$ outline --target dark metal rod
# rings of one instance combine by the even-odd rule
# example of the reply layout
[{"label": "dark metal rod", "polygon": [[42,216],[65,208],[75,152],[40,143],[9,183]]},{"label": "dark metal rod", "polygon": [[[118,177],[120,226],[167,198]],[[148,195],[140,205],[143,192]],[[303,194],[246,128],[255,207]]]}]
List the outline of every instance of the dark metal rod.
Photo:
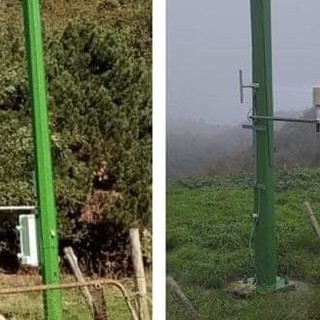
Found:
[{"label": "dark metal rod", "polygon": [[256,120],[254,119],[259,119],[273,121],[293,122],[308,123],[310,123],[315,124],[320,123],[320,121],[316,119],[308,119],[290,118],[277,117],[261,116],[250,116],[251,119]]}]

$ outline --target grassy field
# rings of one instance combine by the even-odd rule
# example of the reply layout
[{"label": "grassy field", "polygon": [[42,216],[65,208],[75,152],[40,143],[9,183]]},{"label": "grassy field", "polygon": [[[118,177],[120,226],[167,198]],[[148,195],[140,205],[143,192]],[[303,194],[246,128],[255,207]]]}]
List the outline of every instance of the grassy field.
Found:
[{"label": "grassy field", "polygon": [[[254,276],[253,253],[250,249],[250,235],[252,231],[252,208],[253,202],[252,179],[246,175],[224,178],[204,178],[176,180],[169,182],[167,190],[167,273],[175,279],[185,294],[197,308],[197,319],[240,319],[259,319],[263,320],[282,319],[320,319],[320,247],[306,214],[304,202],[309,201],[314,210],[320,214],[320,170],[294,170],[280,173],[277,179],[276,210],[277,214],[278,274],[296,281],[297,290],[261,296],[257,294],[246,299],[237,298],[228,293],[226,289],[229,283],[246,275]],[[192,319],[187,309],[167,292],[167,319]]]},{"label": "grassy field", "polygon": [[[15,294],[2,296],[0,300],[0,314],[4,315],[9,320],[40,320],[44,319],[42,293],[28,293],[26,294]],[[75,289],[66,289],[62,291],[62,300],[63,320],[91,320],[92,318],[83,298],[79,290]],[[114,287],[107,286],[105,290],[105,296],[109,315],[111,320],[130,320],[131,318],[129,311],[126,304],[119,291]],[[1,288],[36,285],[41,283],[41,278],[37,276],[13,275],[0,275],[0,282]],[[134,293],[134,287],[132,279],[121,280],[131,298]],[[74,282],[74,279],[68,277],[64,277],[62,282]],[[149,287],[149,295],[151,298],[150,286]],[[130,302],[134,305],[134,300]],[[147,283],[151,284],[150,279]]]}]

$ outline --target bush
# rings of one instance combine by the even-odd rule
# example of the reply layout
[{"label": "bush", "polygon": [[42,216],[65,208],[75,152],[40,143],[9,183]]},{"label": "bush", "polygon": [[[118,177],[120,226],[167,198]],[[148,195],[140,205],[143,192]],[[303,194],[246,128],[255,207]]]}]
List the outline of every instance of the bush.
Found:
[{"label": "bush", "polygon": [[[150,65],[144,58],[137,55],[134,47],[126,41],[122,33],[103,29],[94,24],[79,22],[66,28],[59,38],[52,38],[46,45],[46,56],[53,158],[57,204],[61,245],[72,244],[88,268],[89,261],[83,254],[90,252],[90,261],[99,261],[99,269],[110,270],[109,265],[114,261],[115,270],[127,265],[128,228],[133,225],[137,225],[143,229],[151,227],[151,153],[152,146],[151,75]],[[28,91],[26,73],[23,64],[23,51],[18,49],[16,62],[0,79],[0,160],[2,164],[0,172],[0,199],[2,204],[23,204],[34,203],[32,172],[34,167],[30,113],[30,108],[27,98]],[[16,221],[16,217],[11,217],[10,221],[11,227]],[[93,269],[97,271],[96,264]]]}]

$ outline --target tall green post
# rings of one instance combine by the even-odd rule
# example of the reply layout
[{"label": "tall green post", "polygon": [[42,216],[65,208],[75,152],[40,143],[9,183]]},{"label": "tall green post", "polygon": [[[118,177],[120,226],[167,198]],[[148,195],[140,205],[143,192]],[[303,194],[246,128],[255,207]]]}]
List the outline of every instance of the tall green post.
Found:
[{"label": "tall green post", "polygon": [[[44,284],[53,284],[59,282],[59,270],[58,247],[55,200],[53,182],[51,151],[46,98],[46,84],[43,51],[42,33],[39,0],[23,0],[26,45],[28,61],[29,81],[32,107],[32,111],[36,165],[37,194],[39,223],[39,234],[42,269],[42,276]],[[44,293],[45,318],[48,320],[61,320],[62,316],[61,311],[61,300],[60,291],[56,290],[52,291],[48,291]]]},{"label": "tall green post", "polygon": [[[255,257],[257,284],[257,291],[267,291],[276,289],[277,275],[276,245],[275,236],[275,219],[274,196],[274,168],[273,161],[274,155],[273,122],[262,119],[254,120],[256,160],[256,183],[254,193],[254,205],[256,217],[255,250]],[[258,88],[253,90],[253,115],[273,117],[272,71],[271,28],[271,7],[270,0],[251,0],[252,38],[252,54],[253,82],[258,84]]]}]

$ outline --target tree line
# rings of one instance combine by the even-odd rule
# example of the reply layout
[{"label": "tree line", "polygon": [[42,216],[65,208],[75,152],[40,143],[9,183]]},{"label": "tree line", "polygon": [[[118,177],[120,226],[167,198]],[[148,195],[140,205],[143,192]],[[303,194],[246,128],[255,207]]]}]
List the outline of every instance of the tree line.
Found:
[{"label": "tree line", "polygon": [[[252,147],[252,134],[251,130],[246,130],[242,128],[240,124],[236,126],[219,126],[193,121],[169,120],[167,128],[167,173],[168,177],[217,175],[254,170],[254,155]],[[311,124],[297,123],[289,122],[275,125],[275,162],[278,170],[288,170],[299,167],[304,168],[318,167],[320,164],[320,138],[315,129],[315,125]],[[315,108],[310,108],[300,112],[281,113],[285,117],[299,117],[309,119],[315,119]]]}]

